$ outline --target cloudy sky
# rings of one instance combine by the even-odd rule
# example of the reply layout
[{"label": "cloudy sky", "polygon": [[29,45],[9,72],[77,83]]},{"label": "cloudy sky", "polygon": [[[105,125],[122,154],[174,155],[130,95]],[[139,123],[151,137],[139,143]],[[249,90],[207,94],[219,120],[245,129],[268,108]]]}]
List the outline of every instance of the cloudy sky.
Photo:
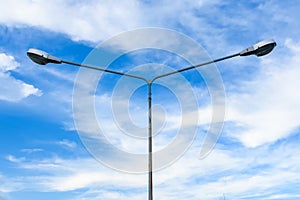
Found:
[{"label": "cloudy sky", "polygon": [[[27,57],[26,52],[29,48],[39,48],[65,60],[81,63],[92,63],[96,60],[101,66],[112,55],[95,50],[108,42],[121,44],[118,39],[130,31],[153,27],[179,34],[201,46],[202,51],[183,44],[178,51],[199,56],[199,61],[226,56],[240,51],[263,39],[273,39],[278,43],[273,52],[263,57],[236,57],[203,69],[208,77],[202,77],[193,70],[153,85],[154,121],[154,151],[166,149],[170,143],[174,142],[180,128],[184,127],[176,150],[182,150],[181,143],[190,140],[191,127],[195,127],[192,143],[184,153],[154,173],[154,199],[204,199],[208,200],[227,199],[299,199],[300,173],[299,143],[300,139],[300,95],[298,87],[300,83],[300,29],[299,16],[300,4],[295,1],[266,0],[232,1],[210,0],[186,1],[152,1],[148,0],[108,1],[55,0],[51,1],[35,0],[8,1],[0,0],[0,199],[13,200],[55,199],[60,200],[79,199],[128,199],[139,200],[147,198],[147,173],[134,173],[142,161],[125,159],[106,148],[109,144],[131,155],[147,155],[147,141],[144,136],[147,129],[147,87],[140,81],[104,74],[100,79],[98,71],[80,70],[75,66],[49,64],[45,66],[38,66]],[[142,48],[121,55],[105,67],[144,76],[157,75],[164,72],[189,66],[190,61],[163,48],[159,49]],[[212,92],[209,88],[210,81],[220,83],[224,93],[219,102],[225,101],[225,117],[222,132],[213,150],[205,157],[200,159],[200,153],[210,126],[221,122],[211,121],[213,109],[222,109],[213,104]],[[140,37],[133,31],[129,38],[121,40],[128,50],[136,42],[142,46],[151,40],[164,47],[172,46],[171,36],[161,40],[160,34],[145,34]],[[87,146],[83,139],[87,134],[99,146]],[[78,88],[89,88],[94,83],[95,93],[85,90],[78,92]],[[93,113],[86,114],[85,106],[95,109]],[[175,151],[161,158],[171,157],[179,152]],[[90,76],[80,80],[81,74]],[[103,135],[99,138],[99,129]],[[95,100],[91,105],[90,98]]]}]

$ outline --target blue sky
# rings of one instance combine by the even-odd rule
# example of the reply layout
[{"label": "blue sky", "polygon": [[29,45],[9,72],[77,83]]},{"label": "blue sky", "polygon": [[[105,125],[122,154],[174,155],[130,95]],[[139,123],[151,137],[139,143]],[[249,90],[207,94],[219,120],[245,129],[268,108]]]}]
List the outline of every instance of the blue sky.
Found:
[{"label": "blue sky", "polygon": [[[300,4],[291,0],[284,1],[276,0],[224,1],[218,0],[176,1],[167,0],[161,1],[70,1],[57,0],[51,1],[12,0],[0,2],[0,199],[9,200],[58,199],[56,200],[115,199],[128,199],[139,200],[147,198],[147,174],[124,173],[106,166],[97,161],[83,144],[75,127],[73,118],[83,116],[74,114],[74,86],[79,69],[73,66],[50,64],[46,66],[39,66],[30,61],[25,53],[31,47],[41,49],[63,59],[81,63],[97,45],[121,33],[140,28],[153,27],[166,28],[185,34],[203,47],[209,57],[217,58],[236,53],[261,40],[273,38],[278,43],[273,53],[263,57],[239,57],[216,64],[220,74],[226,95],[225,118],[222,133],[213,151],[204,159],[199,159],[203,141],[207,133],[212,107],[208,90],[202,78],[192,72],[185,72],[182,76],[188,83],[177,84],[171,78],[162,83],[174,87],[172,89],[158,85],[153,86],[154,104],[159,105],[154,113],[155,123],[163,126],[154,138],[154,150],[162,149],[172,141],[177,133],[182,116],[179,96],[189,101],[188,90],[184,86],[190,87],[195,95],[198,107],[194,111],[199,114],[199,120],[192,125],[198,127],[196,136],[191,146],[178,160],[167,167],[154,173],[154,199],[204,199],[208,200],[227,199],[299,199],[300,173],[299,147],[300,135],[300,96],[298,91],[300,70],[299,10]],[[144,130],[147,123],[146,114],[146,87],[122,78],[104,74],[95,92],[95,113],[105,135],[113,145],[131,153],[144,153],[148,150],[146,141],[124,134],[123,125],[134,124]],[[122,56],[108,67],[124,71],[151,73],[157,73],[161,66],[152,67],[147,64],[155,63],[177,69],[190,64],[176,55],[167,52],[145,49]],[[136,91],[124,98],[122,91],[126,91],[124,81],[133,88],[137,87]],[[94,124],[86,124],[85,128],[94,133]],[[113,159],[114,155],[107,151],[106,158]],[[125,165],[136,165],[138,162],[131,163],[119,161]],[[123,114],[129,111],[130,121]],[[111,104],[115,108],[120,108],[112,112]],[[122,123],[116,124],[116,119],[121,120]]]}]

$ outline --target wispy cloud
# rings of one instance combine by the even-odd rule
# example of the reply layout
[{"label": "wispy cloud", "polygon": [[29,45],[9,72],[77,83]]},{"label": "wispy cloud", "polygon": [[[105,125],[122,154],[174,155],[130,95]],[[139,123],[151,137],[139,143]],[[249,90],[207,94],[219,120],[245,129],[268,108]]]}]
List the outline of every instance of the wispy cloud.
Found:
[{"label": "wispy cloud", "polygon": [[32,149],[22,149],[21,152],[24,152],[29,154],[39,152],[45,151],[43,149],[39,148],[34,148]]},{"label": "wispy cloud", "polygon": [[10,71],[15,69],[21,65],[17,62],[16,62],[13,56],[5,54],[6,53],[0,53],[0,99],[3,100],[7,101],[16,102],[21,100],[31,95],[35,95],[38,96],[42,95],[42,92],[38,89],[33,86],[15,78],[10,74]]},{"label": "wispy cloud", "polygon": [[25,161],[25,157],[18,158],[12,155],[8,155],[6,158],[8,161],[16,163],[21,163],[19,162]]},{"label": "wispy cloud", "polygon": [[[90,3],[78,1],[63,1],[59,0],[51,2],[27,1],[20,2],[12,1],[6,4],[0,6],[8,8],[2,11],[0,15],[0,22],[7,24],[5,25],[18,26],[26,25],[46,28],[53,31],[65,33],[71,36],[75,40],[85,40],[98,41],[113,34],[135,27],[139,24],[139,19],[141,19],[141,14],[139,11],[139,4],[137,1],[121,2],[116,3],[112,2],[91,1]],[[11,10],[10,14],[5,11]],[[66,24],[68,24],[68,28],[66,28]]]},{"label": "wispy cloud", "polygon": [[0,59],[1,63],[0,70],[1,72],[5,72],[7,71],[16,69],[20,64],[17,62],[15,60],[13,56],[5,54],[6,53],[1,53],[0,55]]},{"label": "wispy cloud", "polygon": [[57,144],[63,146],[63,147],[72,149],[76,148],[77,144],[75,142],[64,139],[64,140],[57,142]]},{"label": "wispy cloud", "polygon": [[[199,198],[208,200],[211,199],[220,198],[224,193],[229,198],[250,198],[262,196],[266,199],[271,199],[278,195],[283,194],[286,187],[293,188],[288,195],[295,196],[300,195],[294,186],[300,181],[297,175],[300,169],[297,167],[299,150],[296,149],[297,143],[293,142],[288,143],[283,142],[275,148],[269,147],[258,148],[255,150],[236,149],[231,150],[217,149],[209,156],[203,160],[199,160],[196,155],[199,150],[199,145],[194,145],[186,154],[170,167],[154,173],[155,193],[156,197],[167,199],[174,199],[175,196],[185,199],[190,198],[195,199]],[[16,177],[11,177],[11,180],[17,179],[19,186],[12,191],[25,190],[29,188],[40,191],[75,191],[81,189],[88,189],[86,193],[81,193],[80,198],[90,198],[94,197],[112,199],[125,195],[123,189],[130,196],[139,191],[139,195],[134,198],[139,199],[144,199],[147,194],[147,175],[141,175],[125,174],[105,167],[93,159],[88,158],[84,159],[64,159],[56,157],[52,159],[34,160],[26,160],[16,163],[19,168],[38,173],[35,175]],[[35,184],[31,184],[32,180],[36,180]],[[287,171],[282,171],[282,169],[290,169]],[[113,188],[119,188],[116,192]]]},{"label": "wispy cloud", "polygon": [[[228,120],[231,120],[239,124],[239,131],[231,131],[230,135],[239,139],[246,147],[256,147],[268,143],[272,143],[289,136],[291,134],[300,126],[299,118],[300,116],[300,106],[299,101],[300,97],[297,86],[300,84],[299,79],[300,70],[299,49],[296,41],[289,40],[288,39],[285,44],[286,48],[292,56],[287,60],[281,58],[263,59],[260,65],[262,69],[255,79],[251,81],[243,82],[239,86],[239,92],[237,93],[232,92],[228,97]],[[240,132],[241,125],[245,131]]]},{"label": "wispy cloud", "polygon": [[[139,27],[168,25],[173,20],[172,26],[176,26],[178,22],[182,24],[189,21],[190,27],[194,27],[195,23],[202,24],[195,16],[194,10],[206,6],[218,5],[221,1],[208,1],[204,0],[195,2],[183,1],[173,2],[168,0],[159,3],[153,2],[146,2],[133,0],[126,2],[118,2],[94,1],[82,3],[81,1],[63,1],[59,0],[48,2],[42,2],[25,0],[21,2],[11,1],[0,6],[6,8],[0,15],[0,23],[12,26],[31,26],[42,27],[57,32],[61,32],[69,35],[75,40],[84,40],[96,42],[121,32]],[[180,17],[178,14],[179,10],[184,14]]]}]

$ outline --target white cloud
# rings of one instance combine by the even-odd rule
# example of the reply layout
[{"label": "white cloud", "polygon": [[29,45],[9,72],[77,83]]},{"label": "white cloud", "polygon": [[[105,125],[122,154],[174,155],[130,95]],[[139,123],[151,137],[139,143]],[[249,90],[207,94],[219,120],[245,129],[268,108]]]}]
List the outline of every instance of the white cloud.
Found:
[{"label": "white cloud", "polygon": [[24,157],[18,158],[16,158],[16,157],[12,155],[8,155],[6,158],[8,161],[16,163],[19,163],[26,160],[25,159]]},{"label": "white cloud", "polygon": [[[299,164],[297,143],[284,143],[276,148],[258,148],[254,151],[250,149],[241,151],[241,149],[227,150],[223,150],[217,149],[203,160],[197,159],[199,148],[198,144],[194,146],[185,155],[170,167],[154,173],[154,193],[156,198],[165,199],[174,199],[175,196],[181,199],[205,199],[209,200],[219,198],[224,194],[231,199],[241,199],[241,197],[252,197],[258,195],[265,194],[270,199],[278,194],[285,194],[281,192],[286,186],[290,186],[300,181],[298,174],[300,169],[297,167]],[[57,157],[52,159],[30,160],[23,160],[17,163],[18,168],[31,172],[29,176],[18,177],[14,176],[10,178],[11,182],[18,183],[18,187],[12,187],[11,183],[5,186],[12,191],[26,190],[52,192],[71,191],[81,189],[90,189],[80,194],[80,198],[98,199],[114,199],[118,196],[120,197],[135,195],[137,190],[141,191],[134,199],[144,199],[147,195],[147,175],[138,175],[122,173],[116,171],[105,167],[93,159],[88,158],[76,159],[62,159]],[[294,191],[288,195],[298,195]]]},{"label": "white cloud", "polygon": [[[193,13],[194,10],[204,6],[217,4],[220,1],[211,1],[203,0],[195,2],[185,1],[178,1],[174,2],[169,0],[157,3],[133,0],[127,1],[96,1],[94,0],[89,2],[56,0],[47,2],[26,0],[22,1],[12,0],[8,2],[0,2],[0,7],[4,8],[0,14],[0,23],[10,26],[33,26],[45,28],[54,31],[64,33],[70,36],[75,40],[83,40],[97,42],[119,33],[125,31],[140,27],[150,26],[175,25],[175,20],[183,24],[192,21],[192,25],[202,21],[197,21]],[[183,15],[177,15],[180,11]]]},{"label": "white cloud", "polygon": [[67,148],[74,149],[72,148],[76,148],[77,144],[75,142],[64,139],[65,140],[62,140],[58,142],[57,143],[57,144]]},{"label": "white cloud", "polygon": [[79,1],[67,1],[59,0],[43,2],[45,1],[33,1],[27,0],[20,2],[14,0],[6,3],[2,2],[0,7],[4,8],[0,14],[0,22],[7,25],[15,26],[15,25],[19,26],[26,25],[46,28],[51,30],[68,34],[75,40],[82,40],[97,41],[111,35],[113,33],[117,33],[137,26],[141,18],[139,10],[139,2],[137,1],[118,2],[112,1],[109,2],[105,1],[91,1],[91,3]]},{"label": "white cloud", "polygon": [[[0,186],[1,184],[0,191],[0,200],[2,196],[3,197],[7,196],[7,192],[8,193],[17,189],[19,185],[16,181],[14,181],[8,177],[7,177],[4,175],[0,173]],[[3,192],[3,196],[2,194]]]},{"label": "white cloud", "polygon": [[22,149],[21,152],[24,152],[29,154],[39,152],[45,151],[42,149],[38,148],[34,148],[32,149]]},{"label": "white cloud", "polygon": [[[24,162],[19,162],[19,167],[23,169],[39,172],[38,176],[19,177],[24,184],[19,189],[21,190],[31,188],[35,190],[44,191],[69,191],[97,186],[101,186],[106,185],[108,186],[113,185],[116,187],[124,187],[133,188],[137,187],[136,183],[140,183],[138,187],[146,187],[146,175],[135,175],[122,173],[105,167],[95,160],[89,158],[85,159],[85,158],[70,160],[58,158],[57,157],[52,159],[30,160],[21,160]],[[31,183],[33,179],[39,180],[38,183]]]},{"label": "white cloud", "polygon": [[19,63],[15,61],[14,57],[10,55],[8,55],[4,53],[0,53],[0,72],[5,72],[7,71],[16,69],[19,65]]},{"label": "white cloud", "polygon": [[0,100],[15,102],[19,101],[31,95],[35,95],[39,96],[42,95],[41,91],[32,85],[25,83],[22,81],[17,79],[10,75],[9,71],[14,70],[21,65],[17,62],[16,62],[13,56],[5,54],[6,53],[0,53]]},{"label": "white cloud", "polygon": [[233,131],[230,135],[239,139],[246,147],[256,147],[263,144],[276,142],[278,140],[289,136],[300,124],[298,119],[300,118],[300,94],[297,87],[300,83],[299,79],[300,73],[299,45],[291,40],[287,40],[285,44],[287,49],[288,49],[292,52],[292,56],[277,58],[273,56],[271,60],[267,58],[263,59],[261,64],[262,70],[255,79],[249,82],[244,82],[240,85],[238,87],[242,88],[239,93],[233,93],[228,96],[228,109],[227,120],[231,120],[243,127],[246,131],[240,132]]}]

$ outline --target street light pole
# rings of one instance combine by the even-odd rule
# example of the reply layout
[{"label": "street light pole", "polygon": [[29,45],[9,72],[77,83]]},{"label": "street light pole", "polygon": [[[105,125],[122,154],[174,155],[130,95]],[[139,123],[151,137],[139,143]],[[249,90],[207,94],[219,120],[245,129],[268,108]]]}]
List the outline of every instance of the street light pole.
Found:
[{"label": "street light pole", "polygon": [[152,175],[153,171],[152,166],[153,168],[152,161],[152,146],[153,148],[152,141],[152,83],[154,82],[148,82],[148,200],[153,200],[153,180]]},{"label": "street light pole", "polygon": [[32,48],[27,51],[27,54],[30,59],[36,63],[41,65],[45,65],[49,63],[59,64],[63,63],[76,66],[105,72],[122,76],[126,76],[131,78],[143,80],[147,84],[148,94],[148,200],[153,200],[153,175],[152,177],[153,169],[153,159],[152,155],[153,151],[152,146],[153,148],[152,139],[152,86],[154,82],[158,79],[169,76],[174,74],[179,73],[197,68],[206,65],[219,62],[228,59],[238,56],[246,56],[250,55],[263,56],[271,52],[276,45],[276,42],[273,40],[264,40],[238,53],[203,63],[178,70],[171,72],[159,75],[149,80],[143,77],[117,71],[102,68],[93,66],[86,65],[60,59],[45,52],[37,49],[32,49]]}]

